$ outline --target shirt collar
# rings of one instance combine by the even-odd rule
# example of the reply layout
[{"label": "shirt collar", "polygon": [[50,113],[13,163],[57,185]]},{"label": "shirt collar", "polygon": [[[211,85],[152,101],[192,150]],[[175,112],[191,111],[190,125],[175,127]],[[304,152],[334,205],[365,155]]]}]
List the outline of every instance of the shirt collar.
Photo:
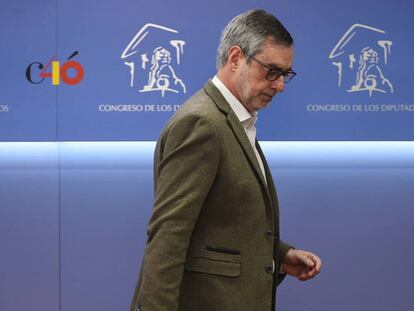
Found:
[{"label": "shirt collar", "polygon": [[251,126],[255,124],[257,119],[257,112],[250,114],[240,101],[235,97],[216,75],[212,78],[212,82],[219,90],[223,96],[229,104],[241,123],[244,125]]}]

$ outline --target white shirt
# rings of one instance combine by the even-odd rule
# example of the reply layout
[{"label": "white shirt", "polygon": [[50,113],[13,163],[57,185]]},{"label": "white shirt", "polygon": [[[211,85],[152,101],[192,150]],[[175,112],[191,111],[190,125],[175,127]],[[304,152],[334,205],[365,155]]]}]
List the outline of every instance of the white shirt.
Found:
[{"label": "white shirt", "polygon": [[256,136],[256,131],[255,124],[258,117],[257,112],[250,114],[240,101],[236,98],[220,80],[217,76],[213,77],[212,82],[219,90],[223,96],[229,104],[234,112],[241,123],[250,142],[255,154],[263,175],[266,182],[266,176],[263,163],[255,144]]}]

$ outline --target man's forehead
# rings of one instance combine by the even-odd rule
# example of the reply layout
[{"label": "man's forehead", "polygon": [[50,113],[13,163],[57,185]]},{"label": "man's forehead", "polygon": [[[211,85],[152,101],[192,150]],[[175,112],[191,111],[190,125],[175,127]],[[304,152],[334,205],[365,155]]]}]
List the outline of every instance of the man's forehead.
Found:
[{"label": "man's forehead", "polygon": [[265,62],[269,66],[274,67],[278,69],[282,69],[284,70],[292,68],[293,48],[294,47],[278,44],[273,40],[266,40],[262,45],[256,56],[260,57],[261,61]]}]

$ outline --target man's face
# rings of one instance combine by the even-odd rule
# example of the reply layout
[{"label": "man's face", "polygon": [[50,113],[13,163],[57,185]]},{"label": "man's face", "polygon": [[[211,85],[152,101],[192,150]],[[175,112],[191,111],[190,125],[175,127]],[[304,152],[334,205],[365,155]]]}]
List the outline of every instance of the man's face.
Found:
[{"label": "man's face", "polygon": [[[236,96],[251,114],[252,113],[267,106],[274,96],[279,92],[283,92],[284,88],[283,75],[274,81],[269,81],[265,78],[268,70],[251,58],[247,64],[246,61],[247,55],[243,55],[244,59],[241,63],[236,73],[235,86]],[[273,40],[269,39],[262,44],[260,53],[253,55],[258,61],[270,67],[283,71],[289,70],[292,66],[293,48],[275,44]]]}]

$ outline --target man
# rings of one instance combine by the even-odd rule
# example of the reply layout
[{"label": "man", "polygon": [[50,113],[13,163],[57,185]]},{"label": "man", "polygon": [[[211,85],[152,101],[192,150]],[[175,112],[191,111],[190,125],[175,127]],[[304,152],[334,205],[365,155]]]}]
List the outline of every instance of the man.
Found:
[{"label": "man", "polygon": [[139,280],[130,310],[159,311],[219,311],[223,310],[252,311],[274,311],[276,286],[282,281],[286,273],[306,281],[320,272],[321,260],[312,253],[295,249],[280,240],[278,206],[275,189],[269,168],[255,136],[255,124],[257,111],[267,106],[275,94],[284,90],[284,84],[296,74],[292,70],[292,38],[280,22],[272,15],[262,10],[251,10],[234,18],[224,30],[218,50],[217,64],[218,74],[185,103],[164,128],[156,147],[154,168],[155,188],[155,198],[152,217],[148,229],[148,241]]}]

